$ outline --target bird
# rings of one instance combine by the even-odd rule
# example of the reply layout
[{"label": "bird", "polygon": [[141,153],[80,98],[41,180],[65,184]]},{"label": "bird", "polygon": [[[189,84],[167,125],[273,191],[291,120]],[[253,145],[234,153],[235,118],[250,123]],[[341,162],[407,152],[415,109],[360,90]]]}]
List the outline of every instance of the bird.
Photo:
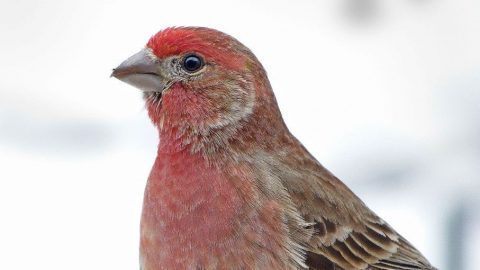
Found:
[{"label": "bird", "polygon": [[159,31],[150,38],[145,47],[115,68],[111,76],[142,90],[148,115],[159,134],[157,155],[146,184],[140,226],[140,270],[173,269],[309,269],[326,270],[435,269],[418,250],[364,204],[341,180],[320,164],[291,133],[284,122],[265,69],[252,51],[232,36],[217,30],[205,27],[170,27]]}]

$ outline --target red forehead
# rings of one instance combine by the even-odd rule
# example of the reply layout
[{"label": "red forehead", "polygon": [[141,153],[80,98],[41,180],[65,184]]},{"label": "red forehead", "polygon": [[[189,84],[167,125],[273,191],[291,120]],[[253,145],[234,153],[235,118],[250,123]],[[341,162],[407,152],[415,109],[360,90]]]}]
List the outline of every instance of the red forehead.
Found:
[{"label": "red forehead", "polygon": [[207,28],[181,27],[175,28],[168,28],[159,32],[150,38],[146,46],[151,48],[156,56],[160,58],[165,58],[170,56],[181,55],[188,53],[198,53],[204,56],[207,62],[213,61],[226,67],[234,69],[238,69],[245,66],[245,54],[241,44],[233,38],[219,31]]}]

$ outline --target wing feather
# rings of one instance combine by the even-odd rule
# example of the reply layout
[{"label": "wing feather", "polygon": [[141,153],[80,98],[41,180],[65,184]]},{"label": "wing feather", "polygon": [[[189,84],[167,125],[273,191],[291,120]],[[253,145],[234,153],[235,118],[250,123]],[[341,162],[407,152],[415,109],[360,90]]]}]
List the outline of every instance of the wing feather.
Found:
[{"label": "wing feather", "polygon": [[[323,218],[322,222],[317,221],[313,228],[330,228],[330,230],[324,230],[316,231],[311,239],[310,245],[312,248],[311,252],[320,254],[333,262],[341,268],[346,270],[355,269],[383,269],[387,270],[398,269],[410,270],[433,269],[430,265],[417,250],[412,247],[409,243],[396,233],[383,221],[379,219],[378,223],[366,223],[363,230],[349,230],[341,229],[345,225],[336,224]],[[335,240],[330,244],[325,244],[325,239],[331,239],[333,236],[328,233],[336,235]],[[339,236],[338,231],[348,232],[347,235]]]}]

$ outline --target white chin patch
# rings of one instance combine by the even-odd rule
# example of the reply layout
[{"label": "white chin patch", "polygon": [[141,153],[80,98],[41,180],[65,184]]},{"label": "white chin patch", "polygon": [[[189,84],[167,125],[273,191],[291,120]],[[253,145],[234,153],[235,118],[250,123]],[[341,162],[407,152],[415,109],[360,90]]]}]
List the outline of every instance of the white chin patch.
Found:
[{"label": "white chin patch", "polygon": [[148,92],[161,92],[163,89],[164,85],[162,82],[160,77],[156,75],[150,74],[145,74],[133,73],[135,74],[130,74],[122,77],[120,80],[137,88],[143,91]]}]

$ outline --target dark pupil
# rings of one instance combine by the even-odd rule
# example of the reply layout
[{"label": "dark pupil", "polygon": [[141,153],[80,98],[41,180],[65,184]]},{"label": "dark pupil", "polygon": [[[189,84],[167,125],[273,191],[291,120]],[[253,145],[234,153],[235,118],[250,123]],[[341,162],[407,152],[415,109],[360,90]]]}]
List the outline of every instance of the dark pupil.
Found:
[{"label": "dark pupil", "polygon": [[196,56],[189,56],[185,58],[184,63],[184,68],[188,71],[192,72],[197,70],[201,68],[202,64],[202,62],[200,58]]}]

